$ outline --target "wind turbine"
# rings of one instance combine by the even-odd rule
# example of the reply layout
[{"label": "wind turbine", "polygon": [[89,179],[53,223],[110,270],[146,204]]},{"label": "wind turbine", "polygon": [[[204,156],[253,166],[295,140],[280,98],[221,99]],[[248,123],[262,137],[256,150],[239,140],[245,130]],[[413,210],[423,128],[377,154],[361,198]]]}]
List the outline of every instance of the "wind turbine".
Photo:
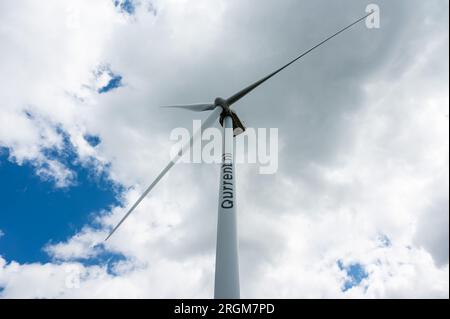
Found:
[{"label": "wind turbine", "polygon": [[236,204],[234,161],[233,138],[245,131],[245,127],[231,106],[269,79],[312,51],[371,15],[374,11],[367,14],[331,35],[309,49],[305,51],[285,65],[226,99],[219,97],[215,99],[213,103],[207,103],[166,106],[168,107],[184,109],[197,112],[212,111],[198,131],[194,133],[189,142],[185,144],[132,206],[107,237],[105,241],[109,238],[170,169],[182,156],[196,138],[218,118],[224,130],[223,139],[222,162],[220,173],[218,216],[216,252],[215,276],[214,299],[240,299],[238,251]]}]

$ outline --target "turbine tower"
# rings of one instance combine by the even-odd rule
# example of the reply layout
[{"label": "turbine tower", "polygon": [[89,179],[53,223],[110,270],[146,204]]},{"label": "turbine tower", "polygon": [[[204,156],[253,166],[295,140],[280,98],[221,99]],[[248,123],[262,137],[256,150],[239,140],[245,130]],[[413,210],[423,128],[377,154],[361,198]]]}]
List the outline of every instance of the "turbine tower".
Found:
[{"label": "turbine tower", "polygon": [[200,128],[172,159],[156,178],[132,206],[110,233],[104,241],[108,240],[111,236],[169,170],[182,156],[194,140],[201,135],[204,129],[212,125],[218,118],[223,128],[222,161],[220,172],[217,235],[216,252],[214,298],[219,299],[240,299],[237,222],[234,159],[234,137],[244,132],[245,127],[231,106],[269,79],[312,51],[371,15],[375,11],[371,12],[351,23],[302,53],[285,65],[226,99],[218,97],[213,103],[207,103],[167,106],[165,107],[185,109],[198,112],[212,111]]}]

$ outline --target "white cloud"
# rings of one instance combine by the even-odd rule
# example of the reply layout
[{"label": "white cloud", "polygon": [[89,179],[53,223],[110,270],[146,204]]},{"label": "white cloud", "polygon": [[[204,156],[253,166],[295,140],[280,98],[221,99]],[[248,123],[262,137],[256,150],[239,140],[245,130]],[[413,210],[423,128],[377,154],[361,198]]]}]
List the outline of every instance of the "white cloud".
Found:
[{"label": "white cloud", "polygon": [[[0,259],[0,284],[2,297],[211,297],[215,243],[217,167],[181,164],[173,169],[112,238],[102,246],[103,238],[169,158],[169,131],[175,126],[191,126],[189,113],[160,112],[156,105],[203,101],[230,94],[350,20],[364,10],[359,1],[348,1],[346,13],[338,8],[341,4],[319,1],[307,4],[296,1],[245,3],[241,1],[171,1],[155,4],[158,15],[149,14],[146,6],[138,7],[133,19],[117,12],[111,1],[74,1],[67,3],[56,1],[41,2],[1,3],[0,40],[2,44],[0,108],[0,145],[8,147],[15,162],[35,161],[38,174],[55,179],[56,186],[69,186],[75,176],[60,163],[44,155],[48,147],[65,148],[56,126],[66,131],[82,164],[95,160],[94,169],[101,170],[105,163],[111,163],[110,178],[126,186],[138,185],[123,194],[123,206],[98,213],[95,228],[88,225],[69,240],[44,247],[55,262],[44,264],[21,264]],[[378,30],[354,29],[274,80],[260,91],[243,99],[238,111],[249,125],[278,127],[282,144],[278,175],[260,176],[254,166],[238,165],[239,226],[242,292],[243,297],[331,298],[448,297],[448,17],[441,16],[443,1],[407,3],[380,2],[382,27]],[[95,89],[108,82],[96,83],[93,71],[105,63],[121,75],[126,86],[98,96]],[[359,286],[341,292],[346,275],[336,264],[337,260],[362,263],[369,275]],[[104,266],[86,266],[76,261],[94,257],[105,250],[127,257],[113,265],[113,274]],[[319,25],[311,17],[327,10],[338,13]],[[93,149],[82,137],[87,133],[100,136],[102,143]],[[392,245],[381,247],[380,235],[388,237]],[[80,274],[79,281],[72,282],[74,272]]]},{"label": "white cloud", "polygon": [[63,260],[69,260],[82,258],[85,259],[97,256],[101,252],[101,248],[98,244],[105,238],[105,234],[101,232],[96,232],[94,229],[86,227],[70,239],[70,242],[62,242],[54,244],[49,244],[45,249],[47,253],[51,256],[56,259]]}]

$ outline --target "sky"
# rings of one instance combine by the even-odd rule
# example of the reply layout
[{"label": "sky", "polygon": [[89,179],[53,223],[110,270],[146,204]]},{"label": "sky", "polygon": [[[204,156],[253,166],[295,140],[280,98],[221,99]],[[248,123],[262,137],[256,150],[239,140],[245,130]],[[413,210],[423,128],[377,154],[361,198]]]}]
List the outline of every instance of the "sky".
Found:
[{"label": "sky", "polygon": [[[0,298],[209,298],[213,296],[219,165],[179,163],[171,170],[107,243],[106,235],[170,159],[170,131],[176,127],[191,128],[193,119],[206,119],[206,114],[161,109],[159,105],[212,102],[216,96],[228,97],[361,16],[370,2],[355,0],[336,1],[176,0],[51,0],[43,2],[24,0],[0,2],[0,203]],[[324,45],[235,104],[235,109],[250,128],[278,128],[279,161],[277,174],[261,175],[258,164],[237,164],[237,195],[241,296],[245,298],[449,298],[449,127],[448,0],[378,1],[381,28],[371,30],[362,23]]]}]

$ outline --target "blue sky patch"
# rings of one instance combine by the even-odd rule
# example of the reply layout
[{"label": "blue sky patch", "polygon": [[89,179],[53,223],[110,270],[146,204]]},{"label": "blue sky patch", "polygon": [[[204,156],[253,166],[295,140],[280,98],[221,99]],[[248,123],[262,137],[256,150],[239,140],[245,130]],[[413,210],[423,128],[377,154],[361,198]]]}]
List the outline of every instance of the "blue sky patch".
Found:
[{"label": "blue sky patch", "polygon": [[120,10],[121,12],[126,13],[131,15],[135,13],[135,5],[133,1],[131,0],[113,0],[114,6]]},{"label": "blue sky patch", "polygon": [[122,80],[122,76],[112,71],[109,65],[105,64],[106,65],[100,65],[94,72],[95,79],[97,83],[96,86],[97,91],[99,94],[106,93],[110,91],[123,86]]},{"label": "blue sky patch", "polygon": [[90,146],[95,147],[101,143],[101,138],[95,135],[86,134],[85,133],[84,138],[88,143]]},{"label": "blue sky patch", "polygon": [[156,16],[158,12],[155,6],[152,2],[148,1],[142,2],[137,2],[134,0],[113,0],[113,3],[117,10],[122,13],[131,16],[135,14],[136,12],[136,7],[139,5],[144,6],[144,8],[148,12],[154,16]]},{"label": "blue sky patch", "polygon": [[340,270],[344,270],[346,272],[347,276],[346,280],[341,290],[345,292],[346,291],[351,288],[360,284],[363,279],[368,278],[368,274],[365,269],[363,265],[359,263],[353,263],[346,266],[344,265],[343,261],[338,259],[337,264]]},{"label": "blue sky patch", "polygon": [[58,134],[62,137],[63,145],[61,149],[55,147],[47,148],[42,149],[42,154],[48,159],[52,160],[56,160],[64,164],[69,164],[77,158],[76,151],[72,145],[70,141],[69,135],[62,129],[58,127],[54,128]]},{"label": "blue sky patch", "polygon": [[116,88],[118,88],[122,86],[122,76],[113,74],[111,74],[111,78],[108,83],[108,84],[98,89],[98,93],[106,93]]},{"label": "blue sky patch", "polygon": [[0,210],[0,229],[5,233],[0,239],[0,255],[8,261],[14,260],[21,263],[40,262],[49,262],[50,258],[43,249],[46,244],[64,241],[76,233],[86,224],[92,221],[92,214],[120,204],[118,198],[124,188],[109,180],[107,171],[99,174],[92,165],[80,165],[73,147],[70,143],[67,134],[60,130],[64,140],[64,149],[47,149],[42,152],[49,159],[57,160],[76,174],[76,183],[69,187],[57,188],[53,181],[45,180],[36,175],[36,165],[32,162],[26,162],[21,165],[11,162],[8,148],[0,148],[0,192],[2,196],[2,206]]}]

